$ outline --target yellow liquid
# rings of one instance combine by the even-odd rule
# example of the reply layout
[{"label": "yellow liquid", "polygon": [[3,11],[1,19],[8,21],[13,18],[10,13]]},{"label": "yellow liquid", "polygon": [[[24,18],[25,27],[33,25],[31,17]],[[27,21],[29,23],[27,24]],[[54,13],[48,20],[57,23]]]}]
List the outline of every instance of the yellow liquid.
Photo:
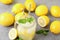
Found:
[{"label": "yellow liquid", "polygon": [[25,26],[20,24],[17,26],[18,32],[18,36],[22,38],[24,40],[32,40],[34,38],[36,27],[36,23],[35,20],[32,24],[32,26],[27,24],[27,26],[31,26],[29,27],[23,27]]}]

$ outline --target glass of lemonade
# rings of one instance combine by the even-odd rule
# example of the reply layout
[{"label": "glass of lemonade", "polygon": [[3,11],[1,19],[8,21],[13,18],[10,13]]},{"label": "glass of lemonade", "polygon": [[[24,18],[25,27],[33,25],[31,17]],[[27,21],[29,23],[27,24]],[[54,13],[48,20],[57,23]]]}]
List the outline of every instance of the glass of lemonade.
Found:
[{"label": "glass of lemonade", "polygon": [[18,32],[18,36],[24,40],[32,40],[34,37],[36,29],[36,21],[34,17],[32,16],[27,16],[27,17],[20,19],[19,20],[17,23],[18,24],[17,27]]}]

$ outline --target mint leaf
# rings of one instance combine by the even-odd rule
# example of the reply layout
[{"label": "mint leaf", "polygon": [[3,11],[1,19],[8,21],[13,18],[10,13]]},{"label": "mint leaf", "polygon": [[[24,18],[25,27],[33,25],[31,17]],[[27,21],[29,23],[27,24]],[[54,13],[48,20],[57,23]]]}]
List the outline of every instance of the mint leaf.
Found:
[{"label": "mint leaf", "polygon": [[34,19],[31,17],[26,19],[28,20],[27,21],[31,23]]},{"label": "mint leaf", "polygon": [[40,30],[35,33],[37,34],[42,34],[44,30]]},{"label": "mint leaf", "polygon": [[43,34],[43,35],[47,36],[46,35],[49,33],[44,31]]},{"label": "mint leaf", "polygon": [[26,19],[21,19],[17,21],[20,23],[26,23]]},{"label": "mint leaf", "polygon": [[30,22],[30,23],[35,19],[32,17],[24,19],[22,19],[18,20],[19,23],[23,23]]},{"label": "mint leaf", "polygon": [[42,34],[46,36],[48,34],[49,30],[40,30],[35,33],[37,34]]},{"label": "mint leaf", "polygon": [[19,38],[19,40],[24,40],[21,38]]}]

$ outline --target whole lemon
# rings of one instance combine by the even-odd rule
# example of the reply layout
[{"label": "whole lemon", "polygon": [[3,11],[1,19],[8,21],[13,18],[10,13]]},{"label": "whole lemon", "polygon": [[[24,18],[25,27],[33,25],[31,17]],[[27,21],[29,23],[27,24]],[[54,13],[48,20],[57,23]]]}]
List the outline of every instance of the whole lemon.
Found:
[{"label": "whole lemon", "polygon": [[45,5],[40,5],[36,8],[35,13],[37,16],[47,15],[48,11],[48,7]]},{"label": "whole lemon", "polygon": [[0,0],[1,3],[6,4],[10,4],[14,1],[12,0]]},{"label": "whole lemon", "polygon": [[55,34],[59,34],[60,32],[60,21],[53,21],[50,26],[50,31]]},{"label": "whole lemon", "polygon": [[14,22],[14,16],[11,14],[7,12],[6,12],[0,15],[0,25],[5,26],[9,26],[13,24]]},{"label": "whole lemon", "polygon": [[60,17],[60,7],[58,6],[52,6],[50,10],[51,11],[51,15],[55,17]]},{"label": "whole lemon", "polygon": [[25,0],[28,1],[35,1],[33,0]]},{"label": "whole lemon", "polygon": [[26,0],[25,2],[25,6],[28,11],[31,10],[29,11],[34,11],[36,7],[36,4],[34,0]]},{"label": "whole lemon", "polygon": [[23,4],[19,3],[18,3],[14,5],[12,9],[12,12],[16,14],[23,11],[25,8]]},{"label": "whole lemon", "polygon": [[17,20],[27,17],[28,14],[25,12],[21,12],[17,14],[16,13],[15,20],[15,21],[19,21]]}]

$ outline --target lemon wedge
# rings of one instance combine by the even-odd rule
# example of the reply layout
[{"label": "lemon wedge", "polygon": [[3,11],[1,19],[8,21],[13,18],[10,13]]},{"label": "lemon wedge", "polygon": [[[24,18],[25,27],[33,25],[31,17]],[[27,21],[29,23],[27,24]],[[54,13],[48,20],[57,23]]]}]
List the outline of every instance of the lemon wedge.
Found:
[{"label": "lemon wedge", "polygon": [[13,28],[9,31],[9,35],[8,33],[10,39],[13,40],[16,38],[17,38],[17,30],[14,28]]},{"label": "lemon wedge", "polygon": [[47,16],[40,16],[38,19],[38,23],[41,27],[45,27],[49,24],[50,20]]}]

